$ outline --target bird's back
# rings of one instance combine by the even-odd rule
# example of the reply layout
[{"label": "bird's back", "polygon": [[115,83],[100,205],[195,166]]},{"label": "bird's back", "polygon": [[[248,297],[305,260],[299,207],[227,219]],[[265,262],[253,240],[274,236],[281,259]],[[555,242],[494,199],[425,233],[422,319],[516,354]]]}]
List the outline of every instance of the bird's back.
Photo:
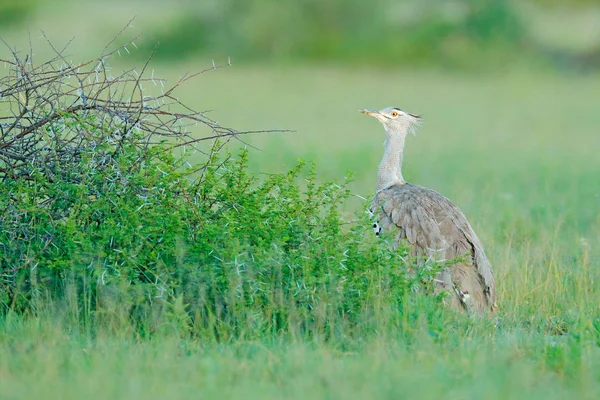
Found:
[{"label": "bird's back", "polygon": [[411,255],[418,256],[432,257],[437,260],[453,260],[466,255],[463,261],[458,262],[452,267],[440,273],[439,279],[441,287],[451,290],[457,295],[453,297],[453,305],[459,308],[466,308],[478,312],[483,312],[495,309],[496,288],[492,269],[480,241],[461,210],[449,200],[433,190],[416,185],[404,183],[379,191],[373,200],[372,209],[379,219],[380,228],[386,231],[398,231],[396,243],[406,240],[411,248]]}]

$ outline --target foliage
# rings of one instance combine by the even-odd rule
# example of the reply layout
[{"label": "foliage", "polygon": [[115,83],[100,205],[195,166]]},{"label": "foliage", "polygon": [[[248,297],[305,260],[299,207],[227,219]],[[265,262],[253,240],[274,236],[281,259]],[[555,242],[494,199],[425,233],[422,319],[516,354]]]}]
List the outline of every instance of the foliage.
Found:
[{"label": "foliage", "polygon": [[312,60],[340,60],[377,63],[410,64],[436,61],[454,65],[460,62],[481,63],[477,56],[489,54],[491,47],[507,47],[515,51],[523,42],[526,36],[518,14],[511,2],[503,0],[489,0],[404,2],[400,3],[386,0],[372,2],[339,0],[328,1],[304,0],[291,3],[272,0],[229,0],[210,6],[189,4],[185,13],[165,29],[148,35],[146,45],[152,48],[157,41],[162,42],[156,55],[165,59],[182,58],[196,53],[230,55],[247,59],[275,58],[285,60],[307,59]]},{"label": "foliage", "polygon": [[[37,66],[14,50],[10,73],[0,80],[2,87],[0,130],[0,303],[3,312],[34,313],[65,301],[77,323],[132,321],[139,334],[155,333],[165,323],[176,330],[218,340],[285,333],[327,336],[374,330],[382,323],[398,324],[402,316],[414,321],[417,315],[407,302],[410,291],[429,286],[438,266],[430,263],[409,276],[405,248],[396,253],[367,238],[368,221],[361,215],[360,224],[347,227],[338,212],[350,191],[334,183],[318,184],[313,167],[303,174],[303,163],[287,173],[270,175],[262,181],[248,171],[248,153],[244,150],[237,160],[223,154],[223,140],[245,133],[222,127],[177,100],[172,93],[187,77],[153,98],[141,86],[156,80],[141,73],[130,70],[114,78],[105,63],[116,50],[81,64],[66,63],[62,50],[56,50],[56,58]],[[213,139],[205,160],[192,164],[191,156],[208,148],[196,144]],[[191,123],[209,126],[211,134],[197,137],[187,129]],[[428,299],[430,313],[436,313],[439,296]]]},{"label": "foliage", "polygon": [[[36,267],[40,245],[30,245],[32,262],[23,267],[17,301],[23,313],[5,309],[0,316],[0,397],[13,398],[223,398],[401,398],[413,395],[419,398],[481,397],[527,399],[598,398],[600,347],[600,251],[600,216],[597,205],[600,190],[598,146],[597,77],[546,75],[538,73],[467,76],[427,71],[395,71],[391,74],[349,69],[295,68],[282,72],[272,66],[266,69],[236,68],[212,76],[203,88],[216,108],[226,110],[228,121],[242,124],[256,116],[256,110],[268,110],[269,124],[280,123],[298,128],[303,134],[279,140],[259,155],[247,155],[254,171],[280,170],[282,164],[293,165],[299,153],[318,160],[320,178],[325,170],[338,177],[349,167],[358,172],[350,187],[362,193],[371,186],[381,143],[369,122],[342,116],[367,102],[408,102],[407,107],[428,117],[422,132],[408,145],[406,178],[445,193],[463,209],[483,241],[498,278],[500,310],[497,321],[464,319],[436,306],[436,300],[410,293],[400,315],[364,311],[359,325],[378,329],[351,329],[341,317],[326,319],[317,310],[306,313],[337,331],[325,341],[314,323],[313,336],[296,334],[302,326],[250,339],[253,331],[227,336],[235,324],[216,323],[216,312],[207,326],[198,325],[201,308],[187,299],[199,292],[194,285],[154,298],[161,286],[146,281],[135,284],[110,274],[112,269],[97,263],[83,272],[67,266],[61,280]],[[372,239],[366,221],[340,227],[346,233],[354,225],[363,241]],[[192,259],[190,246],[177,239],[178,260]],[[251,330],[254,306],[237,302]],[[225,265],[233,282],[240,282],[234,259]],[[306,167],[299,172],[298,192],[306,194]],[[116,250],[106,246],[93,255],[98,260]],[[169,151],[160,169],[178,162]],[[220,221],[220,229],[240,216],[230,208],[230,219]],[[187,160],[200,167],[205,159],[198,153]],[[150,223],[178,211],[164,208]],[[233,96],[221,87],[232,87],[246,95]],[[254,190],[268,178],[255,174]],[[190,96],[198,97],[197,87],[184,85]],[[233,291],[228,291],[218,304],[228,304]],[[226,169],[233,170],[242,157],[236,156]],[[110,200],[125,204],[114,189]],[[36,285],[28,299],[29,275]],[[119,208],[107,212],[116,221]],[[228,157],[221,152],[216,168]],[[208,328],[219,324],[219,336]],[[92,195],[82,208],[97,201]],[[26,211],[28,207],[11,204],[17,210]],[[398,257],[380,248],[385,257]],[[52,291],[53,300],[43,295]]]},{"label": "foliage", "polygon": [[[156,321],[175,319],[185,328],[210,337],[253,336],[288,331],[334,335],[336,330],[372,328],[372,321],[363,317],[399,319],[409,293],[432,273],[426,269],[415,277],[406,275],[405,248],[396,254],[368,238],[368,220],[346,230],[338,214],[340,204],[349,194],[346,188],[332,183],[317,185],[314,169],[301,176],[302,164],[288,173],[270,175],[261,183],[247,171],[247,151],[242,152],[237,160],[218,157],[217,147],[199,175],[184,166],[187,154],[175,159],[167,146],[150,147],[145,153],[143,167],[137,162],[142,156],[137,148],[126,146],[112,158],[109,168],[97,168],[96,148],[81,156],[79,164],[51,180],[42,174],[33,175],[33,180],[6,179],[0,201],[2,211],[0,241],[4,253],[1,260],[3,308],[20,312],[40,306],[40,300],[65,298],[69,290],[77,292],[76,309],[101,311],[116,305],[139,322],[141,331],[150,332],[156,330],[148,313],[160,311],[165,316]],[[301,177],[307,181],[303,190],[296,182]]]},{"label": "foliage", "polygon": [[[333,183],[318,184],[313,167],[303,175],[303,163],[287,173],[271,175],[261,181],[247,170],[248,153],[244,150],[237,160],[222,155],[223,142],[214,140],[206,159],[192,165],[191,156],[206,149],[195,145],[209,139],[230,139],[244,132],[222,127],[178,101],[172,93],[187,77],[155,98],[143,91],[142,85],[156,79],[135,71],[112,77],[105,62],[117,49],[82,64],[65,64],[62,51],[56,51],[56,57],[39,66],[22,59],[15,49],[12,60],[6,60],[12,72],[2,79],[2,105],[6,105],[0,125],[0,175],[3,187],[0,197],[0,303],[5,311],[22,313],[46,308],[44,304],[68,301],[77,320],[105,321],[113,311],[133,323],[142,334],[154,333],[164,321],[175,324],[175,329],[214,339],[287,333],[333,336],[349,330],[373,330],[383,319],[398,322],[410,292],[429,280],[439,266],[427,264],[414,276],[407,276],[406,248],[395,253],[365,238],[368,223],[362,215],[359,226],[346,227],[339,215],[341,203],[350,195],[346,188]],[[212,133],[197,138],[187,129],[190,123],[208,125]],[[431,306],[440,300],[432,297]]]},{"label": "foliage", "polygon": [[[267,110],[269,122],[298,128],[302,135],[275,138],[270,149],[258,136],[251,139],[266,151],[247,155],[253,171],[280,170],[282,164],[293,165],[299,154],[318,160],[319,175],[341,176],[348,167],[358,171],[350,187],[361,193],[371,187],[381,143],[375,127],[348,113],[367,102],[389,102],[429,116],[422,132],[410,142],[405,161],[407,178],[445,193],[463,209],[483,241],[498,278],[500,311],[494,321],[463,318],[437,306],[437,301],[411,292],[398,303],[399,314],[390,312],[393,292],[361,299],[365,311],[355,318],[335,312],[342,299],[336,292],[319,295],[314,310],[290,300],[284,309],[289,315],[287,327],[273,333],[276,321],[264,323],[270,304],[281,305],[279,285],[270,303],[247,303],[235,292],[239,282],[270,282],[262,275],[255,278],[245,270],[236,268],[236,258],[206,261],[227,280],[213,310],[206,305],[214,292],[192,283],[185,287],[178,282],[202,282],[198,266],[184,265],[198,257],[200,244],[181,236],[174,240],[176,253],[158,266],[162,281],[141,278],[142,264],[118,255],[120,248],[111,247],[110,238],[118,238],[123,249],[135,242],[146,252],[150,233],[133,225],[140,214],[144,223],[155,227],[167,216],[165,226],[180,229],[169,217],[182,215],[176,207],[182,196],[171,196],[173,207],[159,206],[165,195],[152,192],[150,205],[158,214],[113,207],[99,208],[113,223],[108,228],[82,227],[105,241],[96,243],[74,229],[61,231],[76,238],[72,254],[88,257],[88,264],[74,262],[51,270],[40,268],[39,260],[49,263],[40,252],[50,235],[31,242],[12,235],[0,250],[21,246],[32,257],[19,259],[18,293],[0,315],[0,398],[190,398],[215,398],[398,397],[441,398],[474,397],[543,399],[598,398],[600,347],[600,267],[600,216],[597,205],[600,190],[598,146],[597,77],[547,75],[536,73],[468,76],[427,71],[396,71],[392,74],[359,69],[305,67],[279,71],[272,66],[264,69],[238,67],[213,76],[202,88],[216,109],[225,110],[229,122],[242,124],[257,117],[257,110]],[[120,190],[103,181],[111,196],[100,200],[126,207],[143,205],[145,194],[116,179],[129,171],[125,147],[113,157],[104,172]],[[242,191],[233,183],[243,157],[229,158],[223,152],[215,154],[215,187],[230,185],[243,204],[271,176],[255,175],[250,190]],[[228,218],[212,217],[214,232],[236,232],[253,243],[265,233],[231,228],[234,221],[262,221],[263,211],[245,220],[222,195],[219,208]],[[17,199],[8,207],[33,217],[21,227],[30,239],[38,217],[63,208],[51,202],[21,203]],[[189,166],[168,152],[147,155],[166,175],[190,173]],[[357,230],[363,251],[374,243],[363,214],[359,221],[340,226],[344,234]],[[224,238],[218,235],[219,254],[239,255],[242,250]],[[310,168],[297,171],[296,190],[305,197]],[[163,191],[176,194],[179,187],[161,174],[148,183],[167,181]],[[388,257],[404,264],[379,241],[380,267]],[[78,118],[67,115],[55,125],[79,128]],[[204,166],[204,155],[187,153],[191,165]],[[82,208],[101,204],[93,195],[78,201]],[[274,242],[289,231],[280,220]],[[131,280],[123,278],[122,262],[134,273]],[[190,97],[198,98],[198,88],[184,85]],[[41,190],[60,194],[62,189],[46,184]],[[81,187],[67,184],[64,198]],[[222,87],[232,87],[245,94],[236,97]],[[96,147],[98,153],[84,152],[82,159],[94,157],[103,149]],[[162,225],[155,230],[160,237],[169,237]],[[4,179],[1,192],[17,183]],[[378,273],[383,269],[365,271],[367,279]],[[78,250],[82,239],[92,250]],[[6,289],[11,274],[0,277]],[[186,178],[200,179],[202,169]],[[113,264],[100,263],[109,253]],[[71,173],[87,170],[75,164]],[[31,181],[22,179],[20,193]],[[124,223],[131,235],[120,234]],[[166,263],[174,258],[183,268]],[[56,228],[46,216],[47,227]]]},{"label": "foliage", "polygon": [[[142,168],[148,148],[167,140],[173,144],[172,148],[193,147],[206,140],[230,137],[246,133],[221,126],[211,119],[180,102],[174,93],[179,86],[190,79],[217,66],[194,74],[187,74],[171,86],[165,86],[164,80],[146,73],[150,60],[146,61],[139,72],[134,68],[115,76],[107,64],[114,55],[126,50],[132,41],[110,50],[112,44],[121,38],[122,31],[112,39],[99,56],[79,63],[67,60],[65,54],[68,48],[57,48],[46,38],[54,54],[50,59],[40,64],[33,62],[33,47],[25,55],[7,45],[12,57],[0,60],[7,66],[8,73],[0,78],[0,178],[35,180],[38,174],[52,182],[56,179],[81,182],[81,172],[76,169],[82,163],[95,169],[104,170],[112,168],[114,164],[113,156],[119,154],[125,147],[139,156],[130,168]],[[192,136],[191,127],[208,127],[208,133]],[[161,93],[153,96],[143,85],[161,86]]]},{"label": "foliage", "polygon": [[8,398],[75,398],[104,399],[156,398],[187,399],[197,397],[208,399],[238,398],[267,399],[343,398],[347,399],[416,397],[422,399],[485,398],[537,399],[596,398],[600,388],[597,372],[599,351],[593,344],[570,337],[550,338],[524,333],[497,332],[473,322],[468,329],[457,329],[451,336],[453,340],[440,343],[433,341],[424,328],[411,332],[415,340],[409,345],[389,331],[382,332],[381,337],[368,339],[349,347],[336,342],[330,343],[308,340],[271,342],[267,339],[254,341],[235,341],[218,345],[171,335],[162,335],[151,340],[135,338],[123,331],[95,336],[79,332],[56,316],[27,319],[12,315],[0,320],[0,373],[3,381],[2,394]]},{"label": "foliage", "polygon": [[20,22],[27,17],[30,13],[34,11],[38,3],[38,0],[3,0],[0,4],[0,24],[5,25],[11,25],[16,24]]}]

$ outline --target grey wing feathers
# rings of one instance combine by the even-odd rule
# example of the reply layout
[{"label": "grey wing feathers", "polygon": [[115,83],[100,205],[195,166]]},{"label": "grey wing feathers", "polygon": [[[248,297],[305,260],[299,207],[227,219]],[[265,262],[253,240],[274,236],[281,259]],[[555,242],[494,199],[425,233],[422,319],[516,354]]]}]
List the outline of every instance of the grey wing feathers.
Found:
[{"label": "grey wing feathers", "polygon": [[[495,308],[495,284],[492,269],[479,240],[461,210],[449,200],[433,190],[410,184],[393,186],[378,193],[373,202],[372,209],[379,218],[380,229],[387,230],[398,229],[397,242],[406,239],[411,247],[411,255],[433,257],[439,260],[451,260],[469,253],[471,259],[453,271],[455,276],[452,280],[460,279],[464,280],[465,294],[467,289],[475,296],[474,302],[481,296],[481,301],[487,304],[486,308]],[[475,275],[469,278],[465,275]]]}]

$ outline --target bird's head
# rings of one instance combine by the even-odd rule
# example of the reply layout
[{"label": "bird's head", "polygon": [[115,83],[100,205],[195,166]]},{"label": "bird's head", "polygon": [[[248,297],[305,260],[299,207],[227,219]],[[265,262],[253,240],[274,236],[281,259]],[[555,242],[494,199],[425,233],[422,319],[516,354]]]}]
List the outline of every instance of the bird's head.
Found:
[{"label": "bird's head", "polygon": [[415,134],[416,127],[422,123],[422,118],[418,115],[408,113],[396,107],[387,107],[381,110],[376,111],[365,109],[359,110],[365,114],[371,116],[379,120],[383,125],[388,135],[401,134],[405,134],[409,132]]}]

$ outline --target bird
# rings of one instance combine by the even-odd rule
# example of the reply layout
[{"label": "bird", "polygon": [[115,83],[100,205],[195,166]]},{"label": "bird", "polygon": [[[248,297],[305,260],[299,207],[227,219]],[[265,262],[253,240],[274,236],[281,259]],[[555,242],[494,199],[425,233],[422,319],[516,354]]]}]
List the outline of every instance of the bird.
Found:
[{"label": "bird", "polygon": [[402,174],[402,163],[406,137],[410,133],[415,134],[417,128],[422,122],[421,116],[406,112],[396,107],[387,107],[377,111],[362,108],[361,112],[378,120],[382,123],[386,134],[383,157],[379,165],[376,192],[369,211],[379,220],[372,225],[377,236],[382,232],[391,232],[395,237],[393,246],[397,248],[402,242],[407,242],[410,248],[409,255],[418,259],[433,259],[441,262],[456,260],[451,266],[443,268],[434,279],[435,292],[446,291],[450,294],[444,300],[451,308],[473,314],[495,313],[497,309],[496,298],[496,285],[493,271],[482,244],[463,213],[454,203],[434,190],[406,182]]}]

